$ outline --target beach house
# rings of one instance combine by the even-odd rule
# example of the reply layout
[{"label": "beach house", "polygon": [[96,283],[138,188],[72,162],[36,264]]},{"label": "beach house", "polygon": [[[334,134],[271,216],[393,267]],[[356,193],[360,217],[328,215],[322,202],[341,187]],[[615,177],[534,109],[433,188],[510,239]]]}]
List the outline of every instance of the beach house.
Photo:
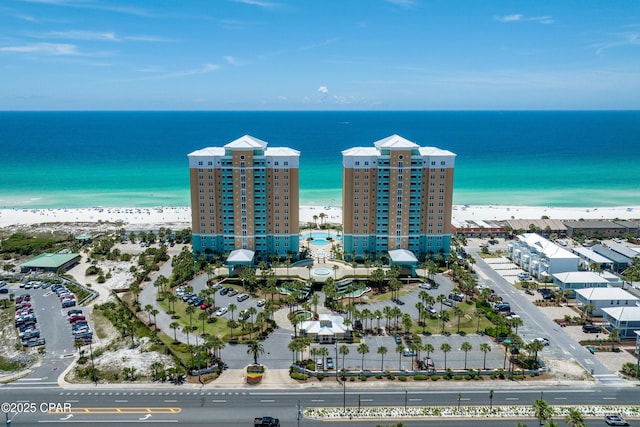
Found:
[{"label": "beach house", "polygon": [[388,259],[390,251],[403,249],[412,252],[418,261],[438,254],[446,255],[450,252],[452,200],[455,153],[434,147],[423,147],[398,135],[393,135],[375,142],[372,147],[353,147],[342,152],[343,178],[343,247],[345,252],[357,258],[368,256],[381,256]]},{"label": "beach house", "polygon": [[527,233],[518,235],[516,239],[508,244],[508,252],[512,261],[533,276],[542,279],[557,273],[578,271],[579,261],[579,257],[565,249],[535,233]]},{"label": "beach house", "polygon": [[579,289],[575,291],[576,298],[576,302],[582,305],[582,307],[589,306],[594,307],[590,314],[597,317],[603,316],[603,308],[628,307],[633,307],[637,305],[640,299],[628,292],[620,288],[611,288],[604,287],[598,288]]},{"label": "beach house", "polygon": [[552,275],[553,282],[568,298],[575,298],[577,290],[596,288],[607,288],[610,283],[607,279],[593,272],[587,271],[572,271],[568,272],[556,273]]},{"label": "beach house", "polygon": [[603,313],[603,319],[602,326],[610,332],[617,328],[620,338],[636,338],[636,331],[640,331],[640,306],[626,306],[624,307],[614,307],[602,309]]}]

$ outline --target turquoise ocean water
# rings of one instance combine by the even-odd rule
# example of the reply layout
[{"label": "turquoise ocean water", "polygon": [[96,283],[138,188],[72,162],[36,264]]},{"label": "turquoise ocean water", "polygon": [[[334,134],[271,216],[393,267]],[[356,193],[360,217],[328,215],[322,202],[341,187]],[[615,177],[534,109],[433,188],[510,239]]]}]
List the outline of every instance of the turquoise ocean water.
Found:
[{"label": "turquoise ocean water", "polygon": [[0,208],[189,206],[188,153],[207,146],[221,146],[247,133],[268,142],[270,146],[288,146],[301,151],[301,204],[341,206],[341,150],[356,146],[369,146],[375,141],[395,133],[420,144],[447,149],[457,154],[455,175],[454,204],[520,205],[572,207],[640,205],[640,111],[573,112],[339,112],[0,112]]}]

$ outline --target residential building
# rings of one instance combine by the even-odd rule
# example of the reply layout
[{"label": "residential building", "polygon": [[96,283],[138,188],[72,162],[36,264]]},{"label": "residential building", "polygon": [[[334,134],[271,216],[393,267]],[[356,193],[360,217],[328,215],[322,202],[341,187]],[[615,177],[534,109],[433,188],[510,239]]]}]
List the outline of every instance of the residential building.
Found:
[{"label": "residential building", "polygon": [[613,237],[621,237],[629,230],[624,226],[613,221],[603,220],[581,220],[579,221],[564,221],[564,225],[567,230],[567,236],[574,238],[586,237],[591,238],[596,237],[600,238]]},{"label": "residential building", "polygon": [[299,151],[284,147],[267,148],[267,142],[245,135],[221,147],[210,147],[195,151],[188,155],[190,171],[193,249],[195,254],[222,255],[241,249],[252,251],[255,255],[255,261],[268,260],[272,255],[280,258],[299,253]]},{"label": "residential building", "polygon": [[503,236],[507,235],[506,227],[504,222],[500,221],[467,220],[452,220],[452,231],[457,235],[469,237],[490,237]]},{"label": "residential building", "polygon": [[603,316],[603,308],[622,307],[633,307],[637,305],[640,299],[628,292],[620,288],[614,288],[598,287],[600,288],[579,289],[575,291],[576,297],[576,301],[584,307],[588,305],[595,307],[590,314],[597,317]]},{"label": "residential building", "polygon": [[452,198],[455,154],[449,151],[433,147],[423,147],[396,134],[373,143],[373,147],[356,147],[343,151],[343,250],[359,259],[366,256],[387,258],[389,251],[400,249],[411,251],[418,260],[439,254],[448,255],[450,250]]},{"label": "residential building", "polygon": [[591,269],[596,265],[600,271],[608,270],[611,271],[613,267],[613,263],[610,259],[603,256],[595,252],[591,248],[579,247],[571,248],[571,252],[577,255],[580,259],[580,267],[584,269]]},{"label": "residential building", "polygon": [[[508,219],[506,222],[513,231],[519,234],[526,232],[534,232],[548,238],[553,234],[560,238],[566,237],[567,233],[567,229],[561,220],[545,219]],[[518,210],[516,207],[513,214],[517,214]]]},{"label": "residential building", "polygon": [[617,328],[620,338],[636,338],[636,333],[634,332],[640,330],[640,306],[627,306],[623,307],[603,308],[603,319],[602,326],[610,332]]},{"label": "residential building", "polygon": [[610,285],[608,280],[593,272],[587,271],[573,271],[558,273],[552,275],[554,285],[558,286],[560,291],[570,298],[576,298],[576,294],[577,290],[581,290],[587,288],[606,288]]},{"label": "residential building", "polygon": [[556,244],[534,233],[526,233],[517,236],[517,239],[508,244],[508,250],[511,260],[523,269],[539,279],[543,279],[557,273],[578,271],[579,257]]},{"label": "residential building", "polygon": [[632,259],[621,254],[603,245],[597,244],[592,247],[592,250],[596,253],[612,261],[612,271],[616,273],[620,273],[624,271],[627,267],[633,263]]}]

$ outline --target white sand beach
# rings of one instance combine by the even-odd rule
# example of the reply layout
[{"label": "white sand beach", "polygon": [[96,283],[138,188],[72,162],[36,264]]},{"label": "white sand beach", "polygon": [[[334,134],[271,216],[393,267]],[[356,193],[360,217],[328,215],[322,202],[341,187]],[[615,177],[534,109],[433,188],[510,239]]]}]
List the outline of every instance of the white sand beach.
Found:
[{"label": "white sand beach", "polygon": [[[43,209],[0,209],[0,228],[23,225],[24,226],[49,223],[121,223],[125,229],[156,229],[160,227],[167,227],[175,230],[190,227],[191,221],[191,209],[187,207],[158,207],[154,208],[97,208]],[[566,208],[549,207],[457,205],[453,207],[452,219],[457,221],[474,220],[540,219],[544,216],[560,220],[640,219],[640,206],[626,207],[600,207]],[[321,223],[320,216],[324,214],[323,222],[338,224],[342,223],[342,208],[335,206],[313,206],[305,205],[300,207],[300,223]]]}]

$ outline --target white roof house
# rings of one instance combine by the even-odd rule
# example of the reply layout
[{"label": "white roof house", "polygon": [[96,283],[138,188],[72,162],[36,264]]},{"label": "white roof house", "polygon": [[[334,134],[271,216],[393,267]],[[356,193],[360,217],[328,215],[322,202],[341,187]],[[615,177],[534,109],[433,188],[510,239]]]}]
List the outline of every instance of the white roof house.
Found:
[{"label": "white roof house", "polygon": [[621,307],[603,308],[603,325],[610,333],[614,328],[618,329],[620,338],[635,338],[636,336],[635,331],[640,330],[640,306],[634,306],[630,307]]},{"label": "white roof house", "polygon": [[593,272],[587,271],[572,271],[568,272],[557,273],[552,275],[553,283],[559,287],[563,291],[570,291],[569,297],[575,297],[575,291],[579,289],[590,288],[606,288],[610,282],[605,278]]},{"label": "white roof house", "polygon": [[518,236],[518,240],[509,245],[509,253],[513,262],[534,276],[539,278],[562,272],[578,271],[579,257],[565,249],[535,233],[526,233]]},{"label": "white roof house", "polygon": [[576,297],[576,301],[584,306],[589,305],[595,307],[591,314],[594,316],[603,316],[603,310],[606,308],[612,308],[635,307],[640,301],[640,299],[628,292],[620,288],[597,288],[579,289],[575,291]]},{"label": "white roof house", "polygon": [[349,326],[344,324],[344,318],[341,316],[337,316],[326,314],[320,314],[318,320],[313,320],[302,322],[300,329],[300,333],[304,336],[308,336],[317,341],[323,343],[330,343],[349,335],[352,328]]}]

